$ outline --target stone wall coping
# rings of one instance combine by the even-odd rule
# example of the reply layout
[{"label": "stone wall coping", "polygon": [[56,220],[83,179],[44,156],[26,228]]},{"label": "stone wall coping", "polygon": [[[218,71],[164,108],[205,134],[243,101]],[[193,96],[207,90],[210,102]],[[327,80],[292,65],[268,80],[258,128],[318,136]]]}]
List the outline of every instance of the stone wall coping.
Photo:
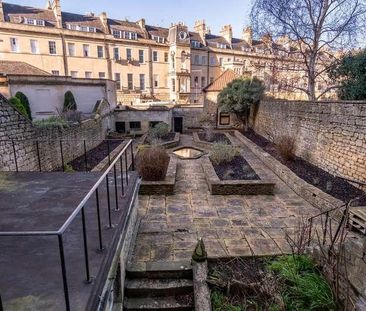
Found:
[{"label": "stone wall coping", "polygon": [[299,177],[287,167],[281,163],[276,159],[266,152],[260,147],[251,141],[238,131],[235,131],[235,136],[247,147],[270,169],[282,180],[296,193],[301,197],[317,208],[322,212],[335,207],[340,206],[344,204],[343,202],[326,193],[314,186],[308,183]]},{"label": "stone wall coping", "polygon": [[296,100],[276,99],[263,99],[262,102],[277,103],[285,103],[283,104],[291,103],[295,103],[314,104],[366,104],[366,101],[364,100],[324,100],[316,101],[300,100]]}]

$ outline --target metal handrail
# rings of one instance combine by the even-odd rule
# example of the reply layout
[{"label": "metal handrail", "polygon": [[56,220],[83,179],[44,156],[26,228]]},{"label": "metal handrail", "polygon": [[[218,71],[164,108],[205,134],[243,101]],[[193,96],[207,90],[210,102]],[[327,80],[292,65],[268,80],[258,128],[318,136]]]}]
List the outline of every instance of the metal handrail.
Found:
[{"label": "metal handrail", "polygon": [[[120,165],[121,187],[121,194],[123,197],[125,193],[123,172],[125,169],[125,182],[127,186],[129,183],[128,170],[130,169],[134,170],[134,158],[133,141],[131,138],[125,145],[115,158],[111,162],[109,149],[108,147],[109,161],[109,166],[103,173],[68,218],[57,231],[28,231],[0,232],[0,236],[11,236],[15,237],[26,236],[57,236],[59,249],[61,271],[62,275],[64,296],[66,309],[67,311],[71,310],[68,286],[68,277],[66,267],[66,262],[64,250],[64,244],[63,235],[67,229],[79,213],[81,213],[82,221],[82,238],[84,246],[83,248],[85,264],[86,282],[91,284],[92,278],[90,274],[89,259],[88,242],[85,217],[85,207],[88,201],[95,192],[97,211],[97,226],[99,241],[99,249],[102,253],[104,249],[103,245],[100,215],[99,187],[105,179],[106,180],[107,204],[109,228],[113,228],[111,217],[111,207],[109,178],[109,174],[113,171],[114,181],[115,202],[116,206],[115,210],[119,211],[118,197],[117,172],[116,166],[118,161]],[[127,152],[129,147],[130,148],[131,154],[131,162],[129,166],[128,162],[128,157]],[[137,194],[136,187],[133,191],[133,196],[130,205],[132,205]],[[131,206],[129,206],[127,217],[129,217]],[[126,225],[127,219],[124,218],[123,227]],[[122,159],[123,155],[125,156],[125,164]],[[0,309],[2,307],[0,303]]]}]

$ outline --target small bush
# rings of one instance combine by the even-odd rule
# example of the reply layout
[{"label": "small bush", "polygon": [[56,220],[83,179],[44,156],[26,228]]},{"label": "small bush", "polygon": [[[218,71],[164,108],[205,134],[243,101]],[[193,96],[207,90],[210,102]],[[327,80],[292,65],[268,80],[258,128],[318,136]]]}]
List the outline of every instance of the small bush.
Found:
[{"label": "small bush", "polygon": [[150,181],[156,181],[163,180],[165,177],[170,158],[165,149],[157,146],[152,147],[144,148],[138,153],[137,160],[137,169],[139,173],[143,180]]},{"label": "small bush", "polygon": [[236,147],[229,144],[225,142],[217,142],[219,143],[214,143],[212,149],[210,156],[210,158],[213,163],[218,165],[218,164],[232,161],[234,158],[240,154],[239,150]]},{"label": "small bush", "polygon": [[17,97],[11,97],[9,100],[10,104],[18,110],[24,117],[28,118],[28,114],[27,113],[26,108]]},{"label": "small bush", "polygon": [[152,128],[150,129],[148,134],[149,138],[149,140],[158,139],[160,139],[169,133],[169,126],[168,124],[164,122],[161,122],[157,124]]},{"label": "small bush", "polygon": [[61,129],[65,128],[69,126],[68,122],[62,118],[58,117],[51,117],[46,119],[33,121],[33,125],[40,128],[52,128],[57,127]]},{"label": "small bush", "polygon": [[82,118],[82,113],[79,111],[70,110],[62,113],[62,118],[66,120],[67,121],[75,123],[75,122],[80,123]]},{"label": "small bush", "polygon": [[24,93],[20,92],[17,92],[15,95],[15,97],[19,99],[22,105],[25,107],[29,120],[32,120],[30,105],[27,97]]},{"label": "small bush", "polygon": [[293,161],[295,158],[295,153],[296,147],[295,138],[290,136],[285,135],[287,136],[280,136],[276,141],[276,147],[282,158],[286,161]]},{"label": "small bush", "polygon": [[76,110],[77,110],[77,106],[76,101],[72,92],[71,91],[67,91],[64,96],[64,102],[63,111]]}]

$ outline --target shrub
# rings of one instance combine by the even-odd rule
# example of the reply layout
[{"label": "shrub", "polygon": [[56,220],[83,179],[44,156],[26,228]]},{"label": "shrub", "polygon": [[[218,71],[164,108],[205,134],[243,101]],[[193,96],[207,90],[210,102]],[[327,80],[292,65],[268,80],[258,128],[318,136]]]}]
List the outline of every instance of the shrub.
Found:
[{"label": "shrub", "polygon": [[165,149],[161,147],[154,146],[152,147],[144,148],[138,153],[137,160],[137,169],[139,173],[143,180],[152,181],[156,181],[163,180],[165,177],[170,158]]},{"label": "shrub", "polygon": [[294,311],[317,310],[334,310],[336,305],[334,299],[332,291],[324,277],[320,275],[310,258],[306,256],[291,255],[280,257],[269,264],[268,269],[278,274],[285,284],[282,291],[282,296],[286,306],[286,310]]},{"label": "shrub", "polygon": [[79,111],[70,110],[62,113],[62,118],[66,120],[67,121],[73,122],[77,122],[80,123],[82,118],[82,113]]},{"label": "shrub", "polygon": [[28,118],[31,120],[32,120],[30,105],[27,97],[24,93],[20,92],[17,92],[15,95],[15,97],[19,99],[21,103],[25,108],[27,113]]},{"label": "shrub", "polygon": [[169,133],[169,126],[167,123],[163,122],[159,122],[159,123],[149,130],[149,134],[148,135],[150,140],[155,139],[160,139]]},{"label": "shrub", "polygon": [[280,137],[276,139],[276,147],[282,158],[286,161],[293,161],[295,158],[295,154],[296,146],[295,139],[294,137],[285,135],[286,136],[280,136]]},{"label": "shrub", "polygon": [[232,161],[234,157],[238,156],[240,154],[239,150],[236,147],[229,144],[225,142],[217,142],[219,143],[214,143],[212,149],[210,156],[210,158],[213,163],[218,165],[218,164]]},{"label": "shrub", "polygon": [[68,127],[69,125],[63,118],[59,117],[52,117],[45,119],[41,120],[37,120],[33,122],[33,126],[34,125],[41,128],[52,128],[57,127],[61,129]]},{"label": "shrub", "polygon": [[74,97],[72,92],[71,91],[67,91],[64,96],[64,103],[63,110],[66,111],[73,110],[77,110],[77,105]]},{"label": "shrub", "polygon": [[10,104],[20,112],[24,117],[28,118],[27,112],[26,109],[19,99],[20,98],[15,97],[11,97],[9,100]]}]

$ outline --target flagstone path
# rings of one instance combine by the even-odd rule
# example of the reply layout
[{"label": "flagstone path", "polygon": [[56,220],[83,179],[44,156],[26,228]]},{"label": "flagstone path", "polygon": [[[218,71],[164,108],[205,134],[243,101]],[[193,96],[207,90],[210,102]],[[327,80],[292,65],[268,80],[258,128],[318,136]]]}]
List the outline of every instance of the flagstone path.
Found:
[{"label": "flagstone path", "polygon": [[[132,262],[138,262],[186,260],[191,258],[192,252],[199,236],[203,238],[209,258],[235,257],[233,256],[270,255],[288,253],[290,249],[286,239],[286,232],[292,232],[298,225],[299,221],[305,220],[310,216],[318,213],[319,211],[295,193],[245,147],[241,146],[243,153],[256,163],[257,168],[264,170],[268,176],[276,181],[276,188],[275,195],[242,196],[238,195],[221,196],[210,194],[208,188],[201,165],[201,160],[178,160],[175,194],[171,196],[140,196],[139,203],[139,213],[141,221],[132,258]],[[193,145],[192,137],[188,135],[181,135],[181,145]]]}]

